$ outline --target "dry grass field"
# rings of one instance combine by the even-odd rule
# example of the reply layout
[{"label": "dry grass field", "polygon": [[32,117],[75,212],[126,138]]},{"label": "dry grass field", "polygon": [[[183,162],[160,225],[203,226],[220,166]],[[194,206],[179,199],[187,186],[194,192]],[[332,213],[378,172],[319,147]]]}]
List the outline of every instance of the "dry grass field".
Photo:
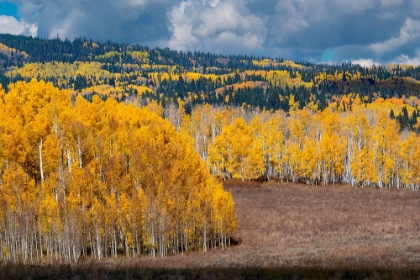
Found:
[{"label": "dry grass field", "polygon": [[233,181],[225,184],[227,188],[234,195],[239,223],[237,238],[242,239],[242,243],[226,250],[217,250],[204,253],[197,253],[184,256],[175,256],[168,259],[144,262],[145,265],[160,266],[173,268],[214,266],[219,267],[272,267],[317,266],[326,268],[345,267],[369,267],[392,268],[414,267],[420,264],[420,191],[361,188],[354,188],[347,186],[314,186],[273,183],[241,183]]},{"label": "dry grass field", "polygon": [[[236,238],[242,240],[241,244],[224,250],[220,249],[169,257],[162,259],[123,259],[97,264],[83,264],[75,268],[67,267],[70,274],[96,271],[98,277],[104,279],[140,277],[164,279],[209,278],[225,278],[232,273],[236,277],[246,275],[256,278],[287,278],[294,274],[298,278],[369,278],[373,279],[390,278],[420,278],[420,272],[416,269],[420,264],[420,191],[359,188],[344,186],[314,186],[273,183],[245,183],[234,181],[225,182],[226,188],[233,194],[236,204],[239,226]],[[4,277],[11,276],[16,269],[3,273]],[[45,274],[33,274],[34,278],[41,277]],[[62,279],[67,279],[64,272]]]}]

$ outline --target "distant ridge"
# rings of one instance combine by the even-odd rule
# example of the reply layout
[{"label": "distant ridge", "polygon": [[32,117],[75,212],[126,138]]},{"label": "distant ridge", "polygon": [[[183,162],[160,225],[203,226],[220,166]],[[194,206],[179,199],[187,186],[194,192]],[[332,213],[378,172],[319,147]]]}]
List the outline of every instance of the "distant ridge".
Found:
[{"label": "distant ridge", "polygon": [[246,106],[263,110],[289,110],[289,101],[292,94],[300,109],[313,103],[321,110],[345,96],[358,96],[367,104],[378,98],[418,98],[420,94],[420,68],[406,65],[383,65],[368,67],[346,63],[335,65],[306,62],[295,62],[281,58],[271,58],[242,55],[220,55],[202,52],[187,52],[175,51],[168,48],[152,48],[145,46],[111,42],[95,42],[90,39],[80,37],[73,40],[56,38],[46,39],[4,34],[0,34],[0,82],[5,89],[9,83],[36,78],[52,82],[55,86],[81,92],[88,98],[98,93],[104,99],[109,93],[121,102],[138,97],[144,105],[154,101],[164,106],[174,103],[178,105],[180,99],[188,113],[197,105],[206,104],[217,106]]}]

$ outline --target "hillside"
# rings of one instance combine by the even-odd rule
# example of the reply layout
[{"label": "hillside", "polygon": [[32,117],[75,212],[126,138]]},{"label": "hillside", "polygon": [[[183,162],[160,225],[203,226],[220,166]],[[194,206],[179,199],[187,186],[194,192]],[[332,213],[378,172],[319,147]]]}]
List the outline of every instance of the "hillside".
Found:
[{"label": "hillside", "polygon": [[144,105],[154,101],[165,107],[180,100],[184,102],[187,113],[192,111],[195,106],[203,104],[234,106],[246,105],[253,109],[279,110],[288,111],[290,95],[294,95],[300,109],[311,103],[322,109],[350,94],[354,96],[359,95],[362,101],[369,103],[378,98],[418,98],[420,94],[420,67],[397,65],[375,66],[367,68],[349,63],[338,65],[317,64],[306,62],[295,62],[282,58],[268,58],[243,55],[221,55],[199,52],[180,52],[167,49],[107,42],[94,42],[85,38],[78,38],[74,40],[46,39],[8,35],[0,35],[0,66],[0,81],[5,88],[11,82],[36,78],[52,82],[57,87],[81,92],[88,98],[96,94],[104,98],[113,95],[120,101],[139,99]]}]

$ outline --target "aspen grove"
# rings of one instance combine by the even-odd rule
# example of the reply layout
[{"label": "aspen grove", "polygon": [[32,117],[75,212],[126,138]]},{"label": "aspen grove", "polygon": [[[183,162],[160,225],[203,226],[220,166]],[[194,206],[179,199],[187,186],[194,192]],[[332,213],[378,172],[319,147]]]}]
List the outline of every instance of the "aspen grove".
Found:
[{"label": "aspen grove", "polygon": [[416,109],[404,103],[399,99],[378,99],[367,106],[357,96],[352,98],[352,110],[343,110],[350,98],[344,99],[321,111],[309,106],[299,110],[291,97],[289,114],[282,111],[266,111],[250,110],[246,107],[232,108],[211,107],[207,105],[195,107],[190,118],[186,116],[180,130],[185,129],[195,140],[196,149],[207,162],[211,172],[223,179],[258,180],[275,180],[306,183],[311,185],[322,184],[348,184],[354,186],[419,189],[420,185],[420,137],[416,133],[400,127],[396,120],[389,116],[390,110],[397,112],[409,111],[412,116]]},{"label": "aspen grove", "polygon": [[145,255],[158,256],[211,248],[228,246],[237,225],[232,196],[211,176],[206,164],[195,151],[191,138],[177,131],[170,123],[146,108],[142,109],[110,99],[104,102],[97,96],[90,102],[65,90],[60,90],[47,83],[33,80],[29,83],[19,82],[10,85],[8,93],[0,88],[0,179],[0,261],[16,263],[37,263],[47,261],[54,263],[67,263],[76,262],[82,257],[91,257],[98,260],[120,255],[131,256]]}]

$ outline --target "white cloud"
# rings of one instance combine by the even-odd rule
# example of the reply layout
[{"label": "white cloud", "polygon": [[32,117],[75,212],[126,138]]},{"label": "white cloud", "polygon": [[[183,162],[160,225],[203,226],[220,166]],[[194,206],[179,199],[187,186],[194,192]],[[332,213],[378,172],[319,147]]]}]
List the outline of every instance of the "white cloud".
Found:
[{"label": "white cloud", "polygon": [[388,20],[393,18],[397,15],[395,13],[391,12],[383,12],[379,14],[378,14],[376,18],[380,19],[381,20]]},{"label": "white cloud", "polygon": [[371,59],[358,59],[353,61],[352,60],[352,64],[359,64],[361,66],[366,67],[370,67],[374,65],[378,65],[382,64]]},{"label": "white cloud", "polygon": [[420,66],[420,50],[416,51],[416,55],[414,57],[410,57],[407,55],[401,54],[403,55],[401,55],[395,59],[394,58],[394,63],[404,64],[405,65]]},{"label": "white cloud", "polygon": [[405,22],[402,28],[400,29],[400,33],[398,37],[393,36],[388,40],[384,42],[372,44],[368,47],[378,55],[381,55],[387,52],[395,50],[411,42],[420,38],[420,32],[419,34],[420,26],[420,20],[415,20],[408,18]]},{"label": "white cloud", "polygon": [[172,33],[172,37],[168,43],[168,47],[179,50],[187,50],[190,46],[194,46],[198,40],[192,35],[192,28],[193,30],[192,22],[191,18],[186,15],[186,9],[191,7],[191,2],[182,2],[179,6],[174,8],[169,15],[169,19],[172,24],[171,31]]},{"label": "white cloud", "polygon": [[230,3],[224,3],[219,4],[213,7],[209,7],[201,12],[198,19],[202,23],[195,27],[196,34],[202,37],[211,36],[216,34],[221,31],[230,30],[235,30],[240,24],[244,24],[243,20],[242,15],[240,15],[235,6]]},{"label": "white cloud", "polygon": [[403,3],[403,0],[381,0],[381,6],[384,7],[390,6],[399,5]]},{"label": "white cloud", "polygon": [[302,0],[295,0],[291,1],[279,1],[275,8],[277,13],[275,21],[275,28],[272,29],[272,33],[276,39],[276,41],[281,43],[288,39],[288,36],[296,32],[310,27],[309,18],[306,16],[310,7],[308,3]]},{"label": "white cloud", "polygon": [[169,47],[180,50],[198,50],[222,53],[235,52],[252,52],[262,47],[265,39],[266,29],[262,20],[245,9],[243,1],[216,0],[204,1],[200,2],[189,0],[181,3],[173,8],[168,16],[171,26],[170,25],[171,37],[167,43]]},{"label": "white cloud", "polygon": [[[335,0],[337,1],[332,1],[331,5],[333,5],[333,9],[328,9],[331,11],[337,11],[338,16],[358,14],[371,9],[374,9],[377,1],[355,0],[350,1],[346,0]],[[329,5],[330,1],[326,0],[323,0],[321,6],[325,6]],[[317,2],[318,6],[321,3]],[[388,0],[389,1],[394,1],[392,0]],[[383,0],[383,1],[387,1],[387,0]]]},{"label": "white cloud", "polygon": [[214,8],[215,7],[219,4],[220,0],[209,0],[208,2],[210,6]]},{"label": "white cloud", "polygon": [[34,37],[37,36],[37,32],[38,28],[36,24],[29,24],[24,21],[19,21],[15,18],[12,16],[6,16],[2,15],[1,17],[0,15],[0,33],[5,33],[18,35],[22,34],[26,35],[30,35]]},{"label": "white cloud", "polygon": [[420,16],[420,1],[418,0],[408,0],[410,6],[409,8],[411,13],[412,13],[418,16],[419,14]]},{"label": "white cloud", "polygon": [[144,6],[146,4],[146,0],[128,0],[130,5],[133,6]]}]

